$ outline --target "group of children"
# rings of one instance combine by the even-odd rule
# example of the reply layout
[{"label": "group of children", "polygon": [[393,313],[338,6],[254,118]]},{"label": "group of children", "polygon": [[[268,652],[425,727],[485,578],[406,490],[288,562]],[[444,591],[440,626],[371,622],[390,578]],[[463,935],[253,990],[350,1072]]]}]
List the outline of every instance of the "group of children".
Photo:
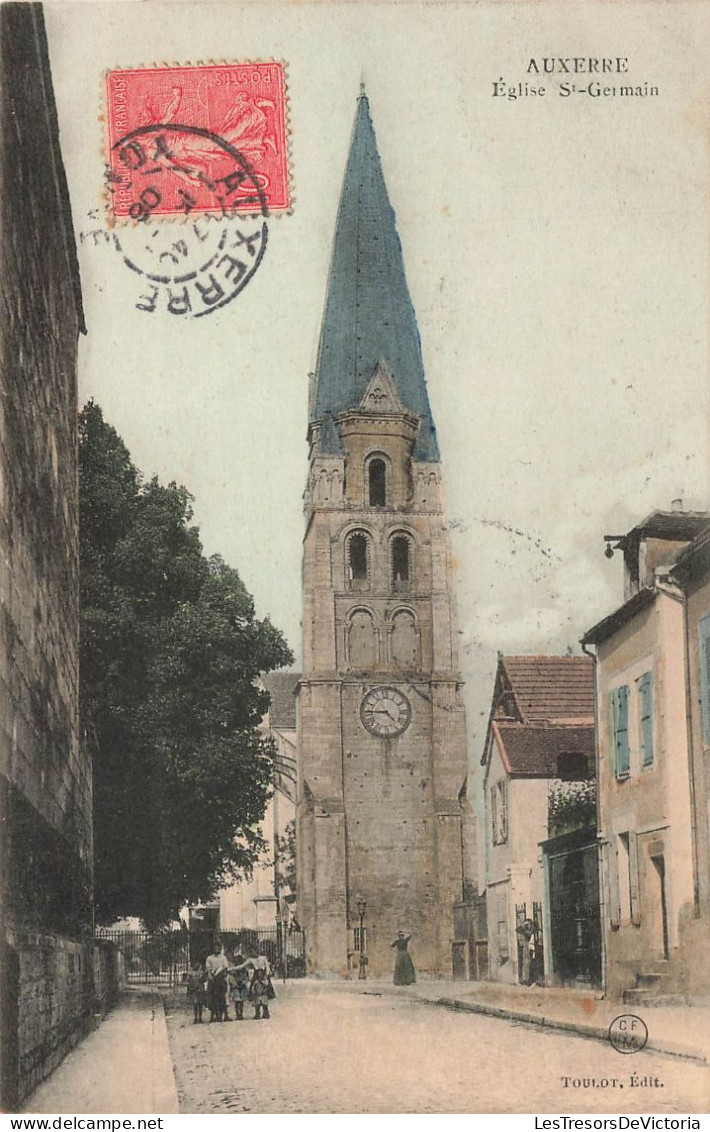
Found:
[{"label": "group of children", "polygon": [[268,958],[263,954],[248,958],[235,954],[230,961],[225,954],[222,945],[218,943],[213,953],[208,956],[204,965],[198,960],[194,960],[187,979],[187,996],[193,1007],[193,1023],[201,1023],[203,1010],[206,1004],[210,1012],[209,1022],[229,1020],[227,997],[232,997],[235,1009],[235,1020],[243,1020],[244,1003],[249,1000],[255,1008],[254,1019],[269,1019],[269,1002],[275,995]]}]

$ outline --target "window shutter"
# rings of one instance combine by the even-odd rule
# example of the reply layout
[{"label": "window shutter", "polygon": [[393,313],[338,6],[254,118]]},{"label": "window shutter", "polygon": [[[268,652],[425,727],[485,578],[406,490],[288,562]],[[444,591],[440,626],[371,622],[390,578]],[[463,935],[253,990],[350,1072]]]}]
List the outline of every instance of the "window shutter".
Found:
[{"label": "window shutter", "polygon": [[618,928],[621,916],[619,884],[618,859],[618,852],[617,839],[615,838],[606,844],[606,849],[608,884],[609,912],[610,922],[613,928]]},{"label": "window shutter", "polygon": [[497,800],[497,793],[495,785],[490,788],[491,820],[492,838],[493,844],[498,844]]},{"label": "window shutter", "polygon": [[507,782],[504,780],[499,783],[500,830],[500,842],[506,842],[508,838],[507,796]]},{"label": "window shutter", "polygon": [[710,745],[710,613],[699,621],[699,652],[702,720],[703,739],[706,745]]},{"label": "window shutter", "polygon": [[618,777],[628,775],[630,767],[628,733],[628,710],[629,690],[628,686],[624,685],[617,689],[617,713],[616,736],[616,772]]},{"label": "window shutter", "polygon": [[639,684],[642,760],[643,767],[652,765],[654,760],[653,743],[653,693],[652,672],[643,674]]},{"label": "window shutter", "polygon": [[617,772],[617,727],[618,701],[617,690],[614,690],[609,693],[608,699],[609,717],[609,756],[612,770],[615,775]]},{"label": "window shutter", "polygon": [[631,921],[637,924],[640,922],[639,877],[638,860],[637,837],[635,832],[629,830],[629,884]]}]

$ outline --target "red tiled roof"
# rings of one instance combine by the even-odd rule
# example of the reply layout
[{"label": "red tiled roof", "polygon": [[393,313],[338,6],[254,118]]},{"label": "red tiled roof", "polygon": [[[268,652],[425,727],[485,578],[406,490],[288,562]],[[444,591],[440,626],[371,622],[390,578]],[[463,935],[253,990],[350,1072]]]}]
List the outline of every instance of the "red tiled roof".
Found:
[{"label": "red tiled roof", "polygon": [[638,541],[643,538],[655,538],[676,541],[688,541],[696,537],[706,526],[710,517],[707,511],[671,511],[655,510],[626,534],[619,542]]},{"label": "red tiled roof", "polygon": [[515,656],[501,656],[501,664],[510,683],[519,712],[524,722],[584,719],[592,720],[594,715],[594,673],[592,657],[580,656],[549,656],[545,655]]},{"label": "red tiled roof", "polygon": [[558,762],[560,756],[577,755],[586,758],[587,772],[572,775],[576,781],[594,776],[595,760],[595,734],[593,726],[585,727],[563,726],[547,727],[500,721],[493,723],[493,728],[506,768],[513,777],[559,778],[568,777],[564,764]]}]

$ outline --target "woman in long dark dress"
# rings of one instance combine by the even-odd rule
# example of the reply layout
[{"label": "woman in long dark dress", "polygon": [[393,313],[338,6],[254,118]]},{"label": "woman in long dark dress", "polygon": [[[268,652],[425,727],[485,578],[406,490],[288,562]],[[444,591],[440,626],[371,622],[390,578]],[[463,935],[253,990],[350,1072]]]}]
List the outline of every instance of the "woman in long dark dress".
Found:
[{"label": "woman in long dark dress", "polygon": [[207,959],[205,964],[207,979],[207,1004],[210,1011],[210,1022],[228,1020],[227,1003],[226,999],[227,989],[227,971],[229,967],[229,962],[224,953],[223,945],[217,941],[213,952]]},{"label": "woman in long dark dress", "polygon": [[394,985],[410,985],[416,981],[416,974],[412,958],[408,951],[408,944],[412,937],[400,930],[391,947],[396,949],[396,956],[394,972]]},{"label": "woman in long dark dress", "polygon": [[249,1000],[249,995],[251,968],[251,960],[245,960],[240,953],[234,953],[232,964],[229,969],[229,979],[230,993],[235,1005],[235,1020],[243,1020],[244,1002]]}]

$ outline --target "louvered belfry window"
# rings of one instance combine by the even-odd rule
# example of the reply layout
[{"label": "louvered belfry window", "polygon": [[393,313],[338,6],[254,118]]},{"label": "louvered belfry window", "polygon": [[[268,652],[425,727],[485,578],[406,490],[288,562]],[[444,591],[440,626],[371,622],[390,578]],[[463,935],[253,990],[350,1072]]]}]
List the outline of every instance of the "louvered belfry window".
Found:
[{"label": "louvered belfry window", "polygon": [[395,591],[408,590],[410,585],[410,543],[408,538],[404,535],[393,538],[391,548],[392,583]]},{"label": "louvered belfry window", "polygon": [[367,536],[361,533],[355,533],[349,538],[348,549],[349,583],[366,581],[368,577],[368,553]]},{"label": "louvered belfry window", "polygon": [[375,458],[370,461],[368,469],[369,505],[375,507],[382,507],[386,506],[386,466],[385,461],[379,458]]}]

